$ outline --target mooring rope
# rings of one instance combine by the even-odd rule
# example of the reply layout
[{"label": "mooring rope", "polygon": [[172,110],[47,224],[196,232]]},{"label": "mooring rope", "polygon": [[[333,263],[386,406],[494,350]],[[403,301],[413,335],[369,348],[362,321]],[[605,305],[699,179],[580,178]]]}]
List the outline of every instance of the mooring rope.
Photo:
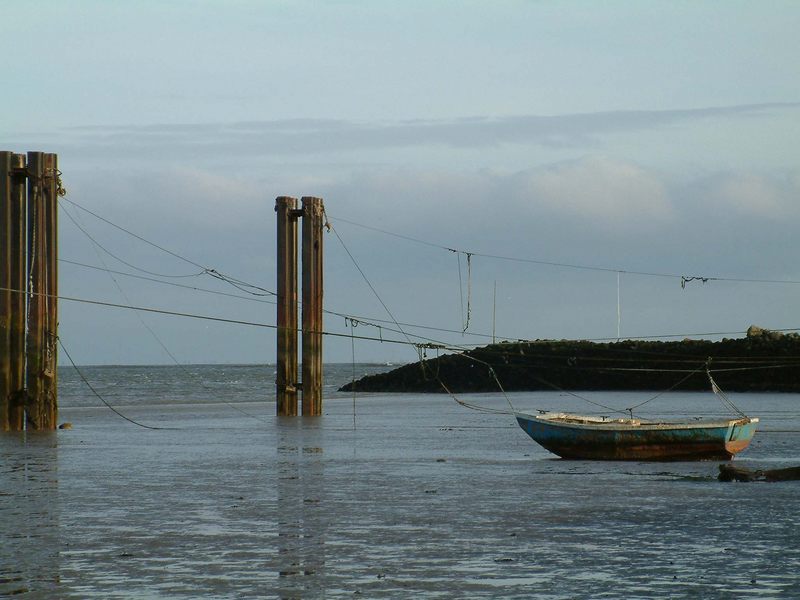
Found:
[{"label": "mooring rope", "polygon": [[[174,287],[237,299],[273,305],[277,304],[274,300],[254,297],[250,294],[246,296],[167,281],[80,262],[59,258],[59,262]],[[752,363],[783,360],[783,364],[775,364],[759,366],[732,368],[713,368],[712,373],[740,370],[772,369],[798,367],[799,363],[785,363],[791,356],[737,357],[726,356],[714,359],[720,364]],[[325,313],[345,319],[346,327],[351,319],[357,324],[367,325],[377,329],[379,337],[373,341],[386,342],[382,335],[383,330],[394,333],[401,331],[381,325],[392,321],[370,317],[358,316],[323,308]],[[647,362],[696,363],[695,358],[683,357],[679,355],[667,355],[660,353],[665,358],[651,357]],[[400,326],[452,334],[462,333],[462,330],[436,327],[411,323],[400,322]],[[604,357],[595,356],[581,359],[593,362],[638,362],[643,359],[636,357]],[[469,344],[450,345],[433,338],[409,333],[412,337],[440,344],[456,351],[465,351],[476,346]],[[652,352],[626,348],[618,350],[605,347],[604,352],[617,352],[648,355]],[[632,369],[621,367],[590,367],[590,369],[619,371]],[[499,340],[523,343],[528,341],[515,338],[498,337]],[[552,355],[526,353],[527,357],[553,358]],[[470,336],[492,338],[491,334],[485,334],[470,332]],[[686,337],[699,334],[675,334],[661,337]],[[484,350],[495,354],[510,355],[508,351]],[[666,369],[642,369],[637,370],[659,372],[666,372]],[[728,334],[744,333],[746,332],[728,332]],[[796,331],[796,329],[786,329],[782,331]],[[693,372],[688,369],[683,372]],[[679,368],[674,372],[681,372]],[[557,366],[551,368],[563,368]]]},{"label": "mooring rope", "polygon": [[463,331],[466,332],[469,328],[471,317],[471,292],[472,286],[471,265],[472,253],[466,253],[467,271],[467,301],[466,318]]},{"label": "mooring rope", "polygon": [[618,408],[612,407],[590,399],[584,396],[563,388],[544,379],[536,375],[532,375],[532,377],[541,383],[550,387],[555,390],[581,400],[591,405],[608,410],[614,413],[623,414],[628,414],[627,412]]},{"label": "mooring rope", "polygon": [[152,426],[141,423],[125,415],[115,408],[109,403],[103,397],[91,384],[72,358],[59,336],[58,342],[67,357],[80,378],[89,389],[106,407],[123,419],[135,425],[146,429],[157,430],[177,430],[177,428]]},{"label": "mooring rope", "polygon": [[687,283],[693,281],[700,281],[704,283],[711,281],[742,283],[775,284],[800,284],[800,280],[782,280],[712,276],[689,276],[673,273],[629,270],[616,267],[606,267],[554,261],[548,261],[529,258],[483,253],[455,248],[363,224],[341,217],[335,217],[339,220],[354,226],[446,251],[468,253],[474,256],[498,260],[535,264],[539,265],[590,271],[609,272],[641,276],[678,279],[681,284],[681,288],[685,288]]},{"label": "mooring rope", "polygon": [[137,266],[125,260],[109,250],[101,244],[82,226],[75,219],[63,206],[64,213],[74,225],[79,230],[90,240],[92,244],[116,260],[133,269],[149,275],[165,278],[191,278],[201,276],[205,274],[204,270],[195,273],[185,274],[168,274],[151,271]]},{"label": "mooring rope", "polygon": [[707,375],[714,393],[728,409],[744,418],[748,418],[746,414],[742,411],[734,404],[717,384],[712,375],[708,367],[710,365],[711,359],[708,360],[706,371]]},{"label": "mooring rope", "polygon": [[471,270],[471,253],[464,253],[466,257],[467,271],[467,276],[466,313],[465,311],[461,259],[461,251],[450,249],[450,251],[455,253],[457,257],[458,269],[459,291],[459,295],[461,306],[462,333],[466,333],[470,325],[471,313],[471,289],[472,285]]},{"label": "mooring rope", "polygon": [[[461,256],[460,252],[455,252],[457,259],[458,271],[459,293],[459,297],[461,310],[460,313],[462,325],[464,322],[464,298],[462,277]],[[462,329],[462,332],[465,332],[467,328],[465,325]]]},{"label": "mooring rope", "polygon": [[[187,376],[195,380],[201,387],[207,391],[213,391],[201,379],[195,378],[177,358],[151,326],[146,322],[139,311],[135,310],[133,311],[141,325],[149,332],[151,336],[178,368]],[[224,404],[246,416],[264,423],[268,422],[263,418],[248,412],[225,400],[221,400]],[[129,297],[111,271],[106,269],[107,273],[122,297],[128,304],[132,303]],[[95,253],[102,264],[107,267],[104,259],[97,249],[99,246],[91,236],[89,236],[91,241],[95,244]],[[65,213],[72,219],[68,212],[65,209]],[[80,227],[73,218],[73,222]]]},{"label": "mooring rope", "polygon": [[451,391],[443,381],[437,376],[436,378],[439,384],[452,399],[461,406],[479,412],[491,414],[501,414],[505,415],[510,414],[514,414],[515,411],[502,410],[485,407],[469,403],[458,398],[455,393]]},{"label": "mooring rope", "polygon": [[[196,274],[180,275],[162,275],[166,277],[193,277],[205,274],[227,283],[245,293],[255,296],[275,296],[275,292],[230,276],[196,262],[145,238],[80,205],[72,199],[63,198],[64,201],[136,239],[202,270]],[[640,272],[609,268],[589,267],[585,266],[491,255],[465,251],[368,226],[338,217],[340,221],[429,246],[467,255],[469,261],[471,256],[481,256],[567,267],[664,277],[675,277],[683,280],[702,279],[709,280],[709,278],[691,277],[673,274]],[[654,339],[736,335],[745,331],[730,331],[728,332],[709,332],[634,336],[629,339]],[[721,281],[734,281],[764,283],[800,283],[800,281],[745,279],[739,279],[715,277],[710,279]],[[447,329],[407,323],[397,323],[404,326],[453,333],[465,333]],[[494,334],[469,332],[474,337],[497,338]],[[516,338],[501,336],[497,339],[508,341],[527,341]],[[618,338],[592,338],[584,341],[610,341]],[[797,331],[798,327],[773,330],[780,332]],[[363,321],[381,321],[373,318],[356,317]],[[127,263],[135,269],[145,272],[152,272]],[[345,315],[331,311],[331,313],[340,316]],[[90,268],[98,268],[87,265],[80,265]],[[137,277],[130,273],[123,275]]]},{"label": "mooring rope", "polygon": [[[438,344],[421,344],[412,342],[409,336],[404,331],[363,270],[347,247],[337,230],[327,220],[326,214],[326,227],[333,231],[347,254],[366,283],[394,323],[410,343],[415,346],[418,354],[420,365],[425,373],[424,349],[428,348],[441,348],[445,347]],[[441,379],[437,368],[437,373],[433,374],[445,391],[460,405],[484,412],[489,412],[507,414],[507,411],[499,411],[495,409],[489,409],[466,403],[458,399],[448,388]],[[513,405],[500,384],[499,380],[490,365],[488,365],[497,383],[513,411]]]},{"label": "mooring rope", "polygon": [[227,297],[261,303],[275,305],[276,301],[254,297],[250,293],[246,296],[215,290],[182,284],[171,281],[166,281],[159,279],[98,266],[61,258],[57,261],[62,263],[114,274],[132,278],[185,289],[200,292]]},{"label": "mooring rope", "polygon": [[[104,248],[102,249],[116,259],[134,269],[140,271],[158,276],[171,278],[192,277],[203,275],[208,275],[227,283],[244,292],[256,296],[277,296],[276,292],[267,289],[227,275],[215,269],[203,265],[155,243],[114,223],[68,198],[63,198],[64,201],[117,229],[159,250],[200,269],[200,273],[184,275],[167,275],[159,274],[140,268],[117,257]],[[87,237],[92,238],[85,229],[78,227]]]},{"label": "mooring rope", "polygon": [[702,365],[681,379],[671,387],[658,393],[650,398],[640,403],[626,409],[631,414],[631,418],[633,418],[633,410],[645,405],[678,387],[694,375],[702,371],[706,366],[706,362]]},{"label": "mooring rope", "polygon": [[401,326],[395,317],[373,285],[347,246],[337,230],[329,221],[323,209],[323,215],[325,219],[325,226],[329,231],[333,231],[351,261],[365,282],[399,331],[406,339],[409,345],[416,345]]}]

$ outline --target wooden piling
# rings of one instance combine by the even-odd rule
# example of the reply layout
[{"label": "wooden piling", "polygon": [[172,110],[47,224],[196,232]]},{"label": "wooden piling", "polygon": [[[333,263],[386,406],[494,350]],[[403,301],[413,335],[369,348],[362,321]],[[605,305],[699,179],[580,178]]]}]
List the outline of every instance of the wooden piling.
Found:
[{"label": "wooden piling", "polygon": [[322,365],[323,297],[323,245],[322,230],[324,223],[324,209],[322,199],[314,197],[303,197],[301,201],[303,214],[302,239],[302,410],[303,416],[317,416],[322,414],[322,383],[323,369]]},{"label": "wooden piling", "polygon": [[11,166],[12,153],[7,151],[0,151],[0,303],[0,431],[7,431],[9,427],[9,404],[12,391],[11,380],[11,327],[12,315],[11,264],[12,257],[11,238],[12,223],[11,218],[11,181],[12,177]]},{"label": "wooden piling", "polygon": [[10,253],[9,260],[11,296],[10,301],[10,352],[8,356],[11,394],[8,400],[8,415],[9,431],[22,431],[25,426],[25,403],[26,395],[25,372],[26,336],[26,293],[28,280],[26,266],[26,237],[27,227],[25,154],[13,154],[11,158],[12,175],[10,182]]},{"label": "wooden piling", "polygon": [[58,318],[58,208],[59,186],[58,163],[56,154],[49,153],[44,155],[43,205],[45,258],[44,265],[44,289],[46,293],[44,300],[45,307],[44,312],[43,367],[43,392],[44,412],[47,416],[47,429],[55,429],[57,425],[57,352]]},{"label": "wooden piling", "polygon": [[2,219],[0,230],[0,280],[4,289],[0,292],[0,392],[0,431],[22,431],[25,426],[25,369],[26,271],[25,258],[26,254],[25,161],[24,155],[0,151],[0,212]]},{"label": "wooden piling", "polygon": [[57,263],[57,202],[59,191],[57,155],[30,151],[27,156],[0,151],[0,278],[0,352],[0,430],[54,430],[57,422]]},{"label": "wooden piling", "polygon": [[297,384],[298,380],[298,334],[298,314],[297,221],[298,215],[297,198],[283,196],[276,198],[275,209],[277,213],[277,332],[276,387],[276,412],[278,416],[297,416],[298,408]]},{"label": "wooden piling", "polygon": [[44,237],[43,190],[42,183],[44,171],[43,152],[29,152],[27,156],[28,192],[27,269],[29,277],[28,311],[28,328],[26,344],[26,376],[28,395],[26,409],[26,428],[33,430],[41,429],[46,418],[43,413],[42,390],[43,355],[44,319],[45,306],[43,294],[44,268]]},{"label": "wooden piling", "polygon": [[48,196],[50,188],[55,185],[53,171],[48,172],[47,164],[53,162],[40,152],[28,152],[28,207],[27,258],[29,279],[28,310],[28,326],[26,350],[26,377],[27,385],[26,428],[30,430],[53,430],[56,426],[56,401],[51,395],[53,391],[52,382],[55,377],[51,357],[55,349],[55,338],[48,329],[49,325],[48,318],[48,263],[50,252],[48,235],[52,231],[47,220],[54,212],[48,209]]}]

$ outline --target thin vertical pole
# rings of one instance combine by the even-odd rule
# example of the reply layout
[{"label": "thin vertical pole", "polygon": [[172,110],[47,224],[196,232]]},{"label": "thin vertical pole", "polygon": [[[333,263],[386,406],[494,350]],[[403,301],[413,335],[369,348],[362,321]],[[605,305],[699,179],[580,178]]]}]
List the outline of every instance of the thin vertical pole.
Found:
[{"label": "thin vertical pole", "polygon": [[496,338],[495,334],[496,326],[496,299],[497,283],[495,279],[494,283],[493,300],[492,325],[492,344],[496,343]]},{"label": "thin vertical pole", "polygon": [[301,201],[303,213],[302,241],[302,416],[317,416],[322,414],[322,342],[323,320],[322,314],[323,298],[323,247],[322,230],[324,222],[323,214],[324,210],[322,199],[313,197],[303,197]]},{"label": "thin vertical pole", "polygon": [[619,341],[621,337],[621,303],[620,282],[621,274],[618,270],[617,275],[617,341]]},{"label": "thin vertical pole", "polygon": [[277,213],[277,320],[276,391],[276,415],[281,416],[296,416],[298,411],[298,396],[297,392],[298,372],[298,334],[298,307],[297,228],[297,198],[283,196],[276,198],[275,209]]},{"label": "thin vertical pole", "polygon": [[26,261],[27,245],[26,241],[27,225],[25,154],[12,154],[11,165],[14,172],[11,178],[10,197],[11,206],[10,215],[11,258],[10,265],[11,311],[10,342],[10,372],[11,394],[9,401],[9,430],[14,431],[22,431],[25,427],[26,382],[26,312],[27,272]]},{"label": "thin vertical pole", "polygon": [[9,427],[9,404],[12,391],[11,378],[11,361],[12,357],[11,338],[12,304],[11,280],[12,244],[11,195],[11,181],[12,177],[11,166],[12,153],[7,151],[0,151],[0,221],[0,282],[0,328],[0,431],[7,431]]}]

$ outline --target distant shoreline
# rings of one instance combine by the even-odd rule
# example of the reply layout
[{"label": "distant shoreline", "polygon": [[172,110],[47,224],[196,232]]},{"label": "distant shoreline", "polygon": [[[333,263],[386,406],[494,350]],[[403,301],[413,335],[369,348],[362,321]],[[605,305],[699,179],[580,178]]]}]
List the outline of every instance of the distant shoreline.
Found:
[{"label": "distant shoreline", "polygon": [[506,391],[564,390],[569,391],[654,390],[697,391],[710,389],[706,369],[707,365],[722,390],[737,392],[800,392],[800,335],[775,332],[752,326],[745,337],[718,341],[688,340],[669,342],[628,340],[606,343],[584,341],[554,340],[492,344],[460,354],[452,354],[405,365],[386,373],[366,376],[342,387],[340,391],[436,393],[497,392],[501,388]]}]

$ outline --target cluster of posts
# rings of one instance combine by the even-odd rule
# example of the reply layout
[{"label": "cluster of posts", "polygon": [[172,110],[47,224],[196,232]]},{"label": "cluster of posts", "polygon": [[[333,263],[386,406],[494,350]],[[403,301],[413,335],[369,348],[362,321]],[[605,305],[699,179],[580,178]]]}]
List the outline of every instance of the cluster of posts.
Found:
[{"label": "cluster of posts", "polygon": [[[322,232],[325,221],[322,198],[302,197],[300,209],[296,198],[283,196],[276,199],[275,209],[277,213],[277,341],[276,408],[278,416],[298,416],[298,391],[302,391],[302,416],[317,416],[322,414],[322,401],[323,261],[323,241]],[[303,220],[302,231],[302,382],[298,381],[298,304],[297,231],[299,218]]]},{"label": "cluster of posts", "polygon": [[[0,431],[53,430],[57,424],[58,251],[57,206],[61,188],[56,154],[30,152],[25,155],[0,150],[0,314]],[[322,414],[323,246],[324,206],[321,198],[302,197],[300,209],[296,197],[277,197],[275,207],[277,214],[277,355],[276,402],[278,416],[298,416],[298,391],[302,391],[302,416],[314,416]],[[302,217],[302,382],[298,380],[298,221]]]},{"label": "cluster of posts", "polygon": [[57,306],[58,284],[57,261],[57,200],[61,190],[56,154],[30,152],[25,155],[0,150],[0,298],[0,431],[54,430],[57,422]]}]

